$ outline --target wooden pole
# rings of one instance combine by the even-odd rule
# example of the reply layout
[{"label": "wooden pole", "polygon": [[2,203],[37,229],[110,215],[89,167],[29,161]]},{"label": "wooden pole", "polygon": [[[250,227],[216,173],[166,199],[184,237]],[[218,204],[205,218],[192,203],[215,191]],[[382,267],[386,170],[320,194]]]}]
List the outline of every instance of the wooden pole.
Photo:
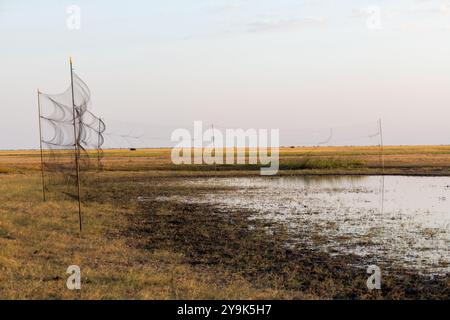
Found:
[{"label": "wooden pole", "polygon": [[39,120],[39,128],[40,146],[40,150],[41,166],[42,186],[43,200],[46,201],[45,183],[44,174],[44,162],[43,157],[42,138],[42,134],[41,115],[40,94],[40,92],[38,88],[37,93],[38,108]]},{"label": "wooden pole", "polygon": [[[73,69],[72,60],[70,57],[70,65],[71,83],[72,99],[73,115],[74,137],[75,164],[76,166],[77,189],[78,195],[78,205],[79,223],[79,227],[80,233],[82,230],[82,224],[81,201],[80,178],[79,154],[79,143],[77,134],[76,123],[76,112],[74,92],[73,75]],[[81,117],[81,113],[77,116]],[[78,129],[81,130],[81,128]]]}]

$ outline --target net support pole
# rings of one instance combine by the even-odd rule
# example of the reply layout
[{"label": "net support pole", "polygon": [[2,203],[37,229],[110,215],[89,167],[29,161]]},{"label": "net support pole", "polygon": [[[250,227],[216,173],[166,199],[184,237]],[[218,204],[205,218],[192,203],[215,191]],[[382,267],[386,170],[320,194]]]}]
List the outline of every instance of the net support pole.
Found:
[{"label": "net support pole", "polygon": [[45,183],[44,172],[44,163],[43,156],[42,137],[42,133],[41,114],[40,95],[40,92],[38,88],[37,93],[37,102],[38,106],[39,126],[40,150],[41,170],[42,188],[43,200],[46,201]]},{"label": "net support pole", "polygon": [[214,154],[214,171],[217,171],[216,154],[215,136],[214,124],[212,124],[212,132],[213,136],[212,139]]},{"label": "net support pole", "polygon": [[[79,227],[80,233],[82,230],[82,222],[81,201],[80,178],[79,154],[79,143],[77,134],[76,123],[76,114],[75,99],[74,92],[73,69],[72,60],[70,57],[70,66],[71,84],[72,102],[73,116],[74,138],[75,163],[76,169],[77,189],[78,207],[79,223]],[[78,115],[79,117],[82,115]]]},{"label": "net support pole", "polygon": [[98,171],[100,171],[100,145],[101,125],[101,119],[99,116],[98,123],[98,134],[97,155],[98,167]]},{"label": "net support pole", "polygon": [[380,146],[380,159],[382,171],[381,182],[381,214],[382,216],[384,212],[384,208],[385,188],[385,172],[384,151],[383,138],[382,125],[382,121],[380,117],[379,122],[379,126]]},{"label": "net support pole", "polygon": [[382,173],[384,176],[385,170],[384,151],[383,138],[382,125],[382,121],[380,117],[379,121],[379,125],[380,143],[380,160],[382,169]]}]

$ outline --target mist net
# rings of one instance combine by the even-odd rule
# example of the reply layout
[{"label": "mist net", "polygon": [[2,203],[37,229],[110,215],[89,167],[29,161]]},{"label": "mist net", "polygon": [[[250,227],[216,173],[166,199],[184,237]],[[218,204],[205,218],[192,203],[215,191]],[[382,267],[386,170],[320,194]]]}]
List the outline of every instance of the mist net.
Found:
[{"label": "mist net", "polygon": [[105,123],[90,110],[91,94],[88,86],[77,74],[73,73],[73,84],[62,93],[54,95],[39,92],[39,112],[41,127],[41,143],[43,151],[43,164],[47,189],[59,186],[63,183],[71,191],[64,190],[64,194],[73,195],[77,176],[77,167],[81,170],[101,169],[102,147],[104,141]]}]

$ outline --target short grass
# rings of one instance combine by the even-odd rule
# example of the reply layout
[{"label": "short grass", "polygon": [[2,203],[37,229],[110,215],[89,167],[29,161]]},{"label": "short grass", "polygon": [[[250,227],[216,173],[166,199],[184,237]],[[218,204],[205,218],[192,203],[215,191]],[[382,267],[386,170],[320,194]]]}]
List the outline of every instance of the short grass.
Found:
[{"label": "short grass", "polygon": [[[203,220],[202,208],[182,208],[165,205],[147,208],[144,212],[136,200],[143,182],[154,181],[155,191],[158,179],[175,179],[209,175],[257,175],[259,166],[175,166],[170,163],[170,149],[147,149],[138,151],[120,150],[105,150],[103,159],[104,171],[91,175],[99,179],[95,182],[83,180],[83,233],[78,232],[77,204],[69,197],[61,196],[61,192],[50,193],[46,202],[42,201],[40,173],[40,154],[36,151],[0,151],[0,191],[2,202],[0,208],[0,298],[7,299],[217,299],[296,298],[379,298],[356,293],[344,286],[353,281],[349,276],[353,271],[344,274],[345,283],[327,275],[322,267],[315,268],[305,256],[296,256],[305,266],[284,260],[285,255],[276,243],[271,244],[258,233],[248,233],[244,220],[239,220],[240,229],[221,228],[225,221],[220,220],[210,228],[185,226],[187,236],[198,231],[197,237],[173,239],[161,229],[149,236],[150,228],[174,223],[191,209],[197,216],[191,222]],[[380,174],[379,149],[374,147],[281,148],[281,174]],[[384,154],[387,173],[450,175],[450,148],[446,146],[421,147],[385,147]],[[82,289],[79,293],[66,289],[67,267],[74,264],[79,265],[82,271]],[[196,239],[215,238],[220,230],[228,232],[222,236],[233,240],[203,255],[203,246]],[[241,255],[235,250],[240,246],[236,239],[247,239],[242,244],[248,249],[270,245],[278,250],[275,257],[268,250],[256,255]],[[405,291],[393,281],[389,297],[405,298]],[[314,286],[298,273],[303,270],[318,272]],[[214,264],[200,263],[205,258],[212,258],[222,256],[222,262]],[[178,194],[181,190],[167,189],[162,194]],[[158,213],[156,220],[148,220],[146,214]],[[158,242],[158,236],[164,236],[169,242]],[[255,270],[262,273],[261,277],[253,277]],[[357,283],[362,284],[363,276],[358,276]],[[286,267],[275,271],[271,267]],[[266,274],[262,267],[270,268]],[[339,270],[348,268],[336,265]]]},{"label": "short grass", "polygon": [[[450,175],[450,146],[384,146],[382,154],[379,146],[360,147],[286,147],[280,148],[280,174],[380,174],[383,170],[387,174],[428,175]],[[260,165],[246,164],[222,165],[174,165],[171,161],[171,150],[163,148],[159,149],[139,149],[133,152],[127,149],[103,150],[103,169],[109,171],[148,171],[152,170],[165,171],[176,171],[178,175],[193,171],[201,172],[218,171],[222,174],[236,174],[235,171],[247,171],[256,173],[260,169]],[[40,170],[40,153],[36,151],[1,151],[0,156],[0,174],[9,173]],[[92,164],[96,163],[96,151],[88,153],[92,159]],[[46,152],[43,157],[47,157]]]},{"label": "short grass", "polygon": [[[0,210],[0,299],[200,299],[219,298],[228,299],[288,297],[286,293],[268,288],[263,290],[255,288],[246,280],[239,276],[228,279],[228,283],[222,283],[209,271],[194,270],[181,254],[173,250],[163,249],[150,252],[144,248],[138,246],[140,240],[125,232],[130,228],[130,217],[136,213],[133,201],[127,201],[121,198],[120,202],[108,201],[91,201],[83,205],[83,232],[79,234],[76,202],[62,198],[57,194],[49,195],[50,199],[43,203],[38,174],[8,174],[0,177],[0,192],[2,199]],[[71,291],[66,288],[67,268],[71,265],[80,265],[82,274],[82,291]],[[110,189],[115,190],[112,184]]]}]

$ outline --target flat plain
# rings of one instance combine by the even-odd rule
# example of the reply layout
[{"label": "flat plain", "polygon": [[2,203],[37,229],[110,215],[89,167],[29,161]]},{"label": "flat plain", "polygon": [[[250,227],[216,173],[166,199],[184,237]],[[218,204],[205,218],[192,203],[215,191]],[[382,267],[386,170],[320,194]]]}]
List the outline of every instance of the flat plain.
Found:
[{"label": "flat plain", "polygon": [[[250,299],[263,298],[286,299],[359,299],[450,298],[450,280],[446,276],[430,279],[405,269],[384,276],[382,290],[368,291],[366,285],[367,275],[365,271],[354,267],[360,257],[352,255],[333,256],[297,245],[286,246],[289,237],[283,226],[264,220],[252,221],[248,210],[227,210],[208,204],[167,201],[170,196],[188,196],[206,191],[201,188],[181,183],[199,177],[222,177],[259,176],[259,165],[173,165],[170,160],[170,149],[141,149],[133,150],[104,150],[101,170],[92,167],[81,172],[83,231],[79,233],[77,204],[73,197],[71,179],[47,180],[47,199],[43,202],[39,151],[0,151],[0,298],[7,299],[207,299]],[[388,146],[381,151],[379,147],[287,147],[280,150],[280,175],[381,175],[450,176],[450,146]],[[69,265],[80,265],[82,274],[82,288],[79,292],[66,289],[67,269]],[[95,164],[96,153],[89,154]]]}]

